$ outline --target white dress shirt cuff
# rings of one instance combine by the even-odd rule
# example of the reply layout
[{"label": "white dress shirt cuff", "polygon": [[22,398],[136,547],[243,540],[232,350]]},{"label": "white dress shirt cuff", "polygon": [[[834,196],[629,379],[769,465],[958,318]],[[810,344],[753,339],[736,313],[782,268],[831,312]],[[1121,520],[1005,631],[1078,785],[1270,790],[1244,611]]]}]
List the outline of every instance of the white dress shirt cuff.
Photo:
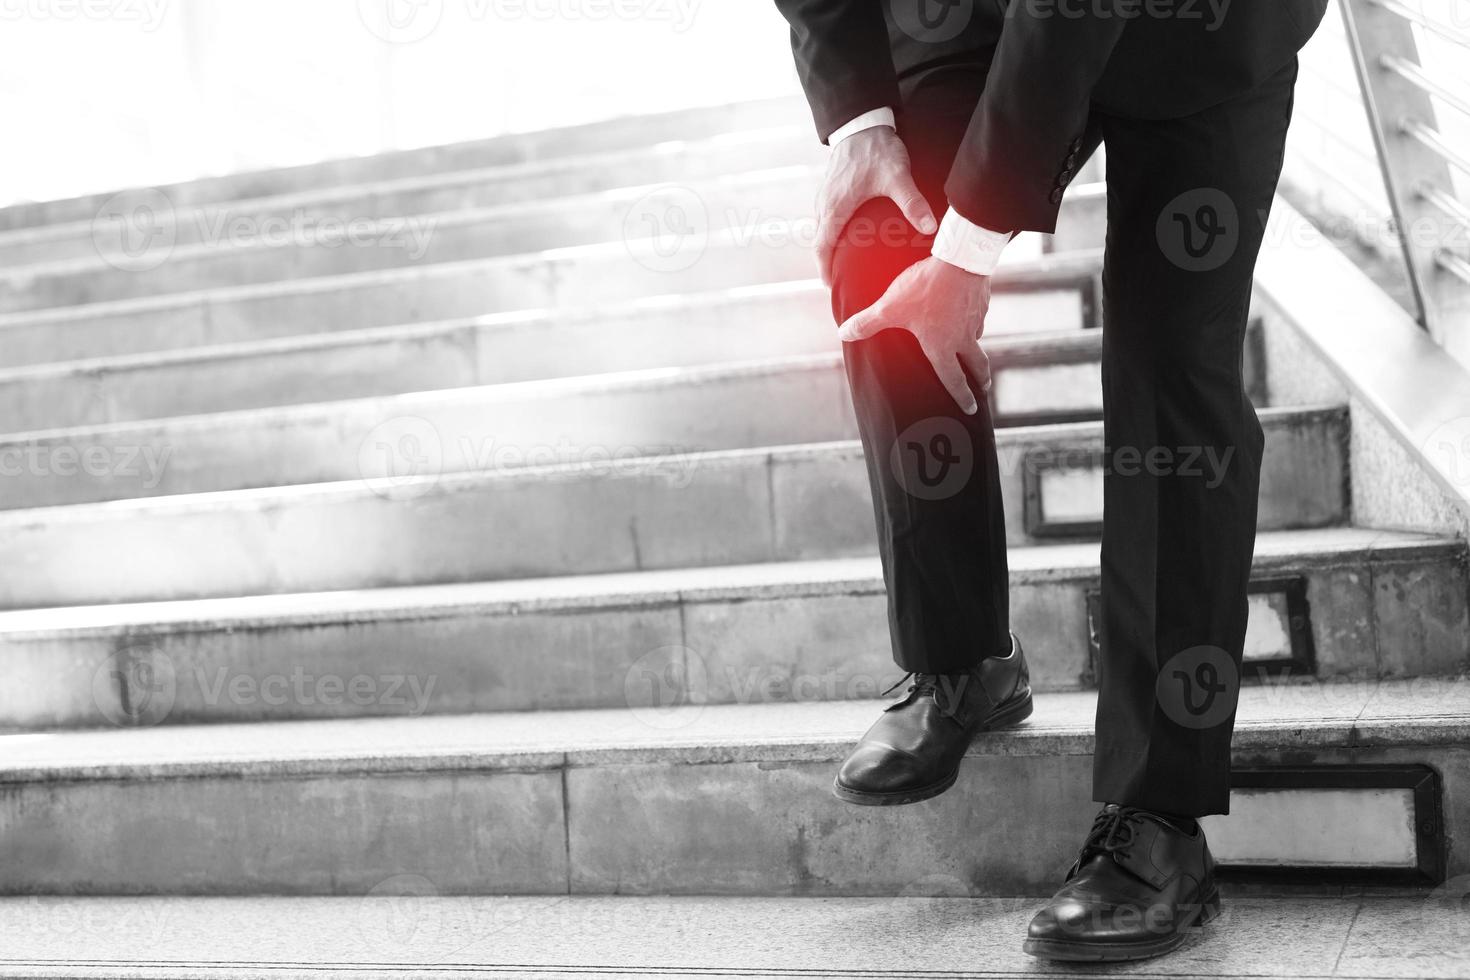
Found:
[{"label": "white dress shirt cuff", "polygon": [[1002,252],[1014,234],[996,232],[970,222],[951,208],[945,213],[932,247],[932,254],[941,260],[977,275],[991,276],[995,273]]},{"label": "white dress shirt cuff", "polygon": [[867,111],[832,132],[828,139],[828,144],[834,146],[843,140],[859,132],[880,126],[885,126],[896,129],[895,116],[891,108],[884,107]]}]

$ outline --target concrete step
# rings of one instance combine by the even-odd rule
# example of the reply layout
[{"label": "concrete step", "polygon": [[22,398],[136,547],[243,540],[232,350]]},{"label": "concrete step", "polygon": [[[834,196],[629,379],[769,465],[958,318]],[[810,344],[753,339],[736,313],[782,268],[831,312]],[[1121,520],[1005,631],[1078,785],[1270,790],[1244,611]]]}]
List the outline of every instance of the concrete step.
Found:
[{"label": "concrete step", "polygon": [[[294,222],[278,228],[243,218],[196,244],[180,245],[159,234],[150,247],[128,252],[103,250],[103,254],[40,264],[19,265],[0,272],[0,314],[40,310],[240,286],[446,263],[615,241],[671,274],[696,257],[697,240],[725,230],[754,247],[790,240],[807,249],[815,238],[814,206],[821,170],[810,166],[793,166],[676,184],[643,184],[592,194],[435,213],[374,217],[355,215],[332,216],[326,223]],[[1064,215],[1062,237],[1074,241],[1087,236],[1064,231],[1076,222]],[[1091,236],[1087,248],[1101,247],[1101,234]]]},{"label": "concrete step", "polygon": [[[400,325],[85,359],[0,370],[0,415],[13,430],[96,424],[428,390],[650,368],[692,366],[747,359],[833,352],[839,348],[826,289],[815,279],[638,301],[590,309],[516,311],[437,323]],[[987,320],[987,336],[1078,331],[1089,323],[1090,293],[1064,281],[1040,291],[1012,275],[997,288]],[[139,336],[110,331],[104,339],[129,345]]]},{"label": "concrete step", "polygon": [[[287,221],[310,226],[325,220],[357,220],[438,213],[587,194],[665,181],[695,181],[714,176],[800,164],[820,164],[829,152],[816,141],[809,124],[723,134],[698,141],[675,140],[650,146],[444,173],[435,172],[374,182],[312,188],[298,192],[177,208],[162,198],[148,215],[155,240],[131,243],[135,248],[125,250],[120,218],[129,211],[120,205],[77,221],[0,232],[0,262],[7,266],[110,255],[133,264],[147,249],[187,246],[220,239],[222,230],[242,221],[248,229]],[[126,194],[114,205],[147,204],[144,193]]]},{"label": "concrete step", "polygon": [[[799,99],[779,98],[680,110],[665,113],[623,117],[546,130],[507,134],[476,141],[393,151],[291,167],[230,174],[149,188],[177,208],[194,206],[491,167],[531,163],[553,165],[560,159],[646,147],[666,141],[697,141],[736,132],[784,126],[810,126],[810,115]],[[109,192],[53,201],[21,203],[0,209],[0,231],[93,219],[117,194]],[[122,193],[130,197],[141,196],[138,191]]]},{"label": "concrete step", "polygon": [[[739,229],[697,239],[679,259],[693,264],[671,269],[668,259],[635,243],[611,242],[525,254],[229,288],[0,315],[0,356],[11,366],[147,351],[214,345],[305,334],[473,317],[499,312],[598,306],[646,298],[811,279],[814,266],[808,247],[779,228],[770,238]],[[1098,251],[1026,261],[1018,248],[998,275],[1012,292],[1090,291],[1093,296],[1102,253]]]},{"label": "concrete step", "polygon": [[[866,557],[380,589],[0,612],[0,655],[10,682],[0,695],[0,724],[24,729],[175,724],[489,711],[859,699],[874,697],[899,678],[889,651],[883,581],[877,559]],[[1465,545],[1452,539],[1350,528],[1262,533],[1257,544],[1246,675],[1401,678],[1463,671],[1470,662]],[[1099,577],[1096,543],[1011,549],[1012,626],[1023,639],[1038,690],[1073,690],[1093,685],[1092,608]]]},{"label": "concrete step", "polygon": [[[0,851],[0,888],[11,894],[382,894],[385,880],[411,874],[441,894],[597,894],[894,895],[952,894],[956,879],[979,896],[1045,895],[1055,888],[1096,810],[1089,790],[1095,697],[1089,692],[1043,694],[1025,726],[977,739],[952,791],[911,807],[854,809],[829,795],[833,770],[876,713],[871,702],[666,707],[656,709],[399,718],[0,736],[0,825],[19,846]],[[1413,682],[1255,687],[1244,690],[1236,720],[1233,814],[1206,825],[1221,863],[1248,871],[1265,863],[1376,879],[1414,877],[1431,884],[1470,872],[1463,834],[1470,781],[1464,745],[1470,734],[1470,682],[1421,679]]]},{"label": "concrete step", "polygon": [[247,221],[199,244],[176,246],[159,234],[151,247],[44,264],[22,265],[0,272],[0,312],[30,311],[275,282],[430,265],[605,242],[625,242],[628,249],[683,246],[684,237],[665,226],[676,213],[689,219],[689,235],[733,229],[753,240],[760,227],[775,221],[800,243],[814,240],[813,205],[820,171],[810,167],[732,175],[690,185],[662,184],[621,188],[603,193],[431,214],[358,219],[315,226],[256,229]]},{"label": "concrete step", "polygon": [[[0,925],[9,940],[0,956],[0,978],[212,977],[221,980],[411,974],[422,977],[535,976],[546,980],[715,977],[972,978],[977,980],[1038,975],[1070,978],[1097,977],[1096,967],[1038,962],[1020,951],[1027,924],[1044,900],[1034,896],[971,898],[958,886],[945,897],[852,898],[443,896],[425,877],[408,874],[385,878],[382,891],[367,899],[280,897],[17,898],[0,901]],[[1262,977],[1458,980],[1470,973],[1464,922],[1453,888],[1392,894],[1262,894],[1258,888],[1225,886],[1222,917],[1165,959],[1129,964],[1125,975],[1253,980]]]},{"label": "concrete step", "polygon": [[[597,462],[682,452],[789,445],[857,438],[840,353],[689,368],[660,369],[475,387],[0,435],[0,459],[9,478],[5,506],[18,508],[186,493],[362,479],[388,494],[421,476],[564,462]],[[1056,335],[1022,335],[990,341],[993,414],[999,426],[1099,418],[1101,332],[1088,330]]]},{"label": "concrete step", "polygon": [[1096,182],[1073,184],[1067,191],[1062,205],[1067,219],[1059,222],[1053,235],[1044,236],[1044,247],[1048,252],[1063,253],[1080,249],[1093,249],[1101,247],[1105,243],[1107,222],[1107,203],[1106,184],[1100,180]]},{"label": "concrete step", "polygon": [[[861,446],[855,441],[772,449],[751,449],[424,477],[385,493],[361,481],[0,512],[0,566],[15,570],[2,604],[14,608],[303,592],[753,562],[829,558],[873,553],[873,519]],[[1008,531],[1016,547],[1100,533],[1102,428],[1099,422],[1000,430],[998,437]],[[1347,415],[1341,408],[1263,410],[1267,438],[1259,523],[1263,531],[1341,525],[1348,517],[1346,469]],[[1195,464],[1202,474],[1219,464],[1202,459]]]}]

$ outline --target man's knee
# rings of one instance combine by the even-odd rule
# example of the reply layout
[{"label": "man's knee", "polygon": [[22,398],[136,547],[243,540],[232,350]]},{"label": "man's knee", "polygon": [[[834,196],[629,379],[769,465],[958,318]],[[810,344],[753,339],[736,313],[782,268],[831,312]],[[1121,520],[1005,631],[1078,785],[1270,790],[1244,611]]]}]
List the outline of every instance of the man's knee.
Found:
[{"label": "man's knee", "polygon": [[834,317],[839,323],[876,302],[900,273],[929,254],[933,239],[918,232],[903,216],[896,204],[885,197],[866,202],[846,225],[840,238],[833,259],[832,305]]}]

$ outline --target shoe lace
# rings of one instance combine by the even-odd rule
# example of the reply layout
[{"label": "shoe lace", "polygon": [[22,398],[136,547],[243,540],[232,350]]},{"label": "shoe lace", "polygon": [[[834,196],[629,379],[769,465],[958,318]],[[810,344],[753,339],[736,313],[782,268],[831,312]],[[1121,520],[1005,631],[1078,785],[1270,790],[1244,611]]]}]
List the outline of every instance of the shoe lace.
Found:
[{"label": "shoe lace", "polygon": [[1124,858],[1129,856],[1129,848],[1134,838],[1134,823],[1138,818],[1135,811],[1123,807],[1101,811],[1098,815],[1077,859],[1079,864],[1091,856],[1103,854]]},{"label": "shoe lace", "polygon": [[880,695],[886,697],[907,681],[912,681],[901,704],[916,700],[925,696],[930,696],[939,708],[942,715],[956,724],[963,724],[961,718],[957,716],[960,700],[954,681],[947,681],[941,674],[910,672]]},{"label": "shoe lace", "polygon": [[879,697],[887,697],[907,681],[914,680],[906,693],[911,694],[915,692],[932,694],[938,691],[939,684],[939,675],[909,672],[883,692]]}]

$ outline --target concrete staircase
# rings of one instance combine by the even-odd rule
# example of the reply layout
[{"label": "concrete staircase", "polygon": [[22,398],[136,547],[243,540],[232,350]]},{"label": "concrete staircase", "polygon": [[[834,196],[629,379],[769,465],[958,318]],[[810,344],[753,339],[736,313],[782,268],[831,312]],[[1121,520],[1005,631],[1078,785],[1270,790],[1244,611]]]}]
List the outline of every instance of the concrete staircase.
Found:
[{"label": "concrete staircase", "polygon": [[[0,659],[0,893],[0,975],[147,976],[463,970],[544,975],[1011,975],[1031,968],[1016,951],[1026,914],[1058,881],[1089,822],[1101,470],[1098,296],[1102,188],[1076,187],[1057,235],[1009,250],[989,330],[1011,542],[1014,627],[1026,640],[1041,697],[1030,724],[978,742],[954,791],[919,806],[865,811],[830,798],[831,773],[893,682],[866,481],[831,319],[802,238],[821,158],[798,104],[776,100],[0,210],[0,465]],[[1470,630],[1465,541],[1444,534],[1355,526],[1347,404],[1277,400],[1273,377],[1307,371],[1257,326],[1247,362],[1268,438],[1233,812],[1208,824],[1242,912],[1166,968],[1215,977],[1288,969],[1312,976],[1465,976],[1465,947],[1441,941],[1470,882]],[[1426,954],[1386,967],[1376,944],[1392,933]],[[796,931],[754,953],[748,938],[775,920]],[[261,947],[232,946],[237,927],[276,936]],[[79,937],[57,926],[78,916],[94,925]]]}]

